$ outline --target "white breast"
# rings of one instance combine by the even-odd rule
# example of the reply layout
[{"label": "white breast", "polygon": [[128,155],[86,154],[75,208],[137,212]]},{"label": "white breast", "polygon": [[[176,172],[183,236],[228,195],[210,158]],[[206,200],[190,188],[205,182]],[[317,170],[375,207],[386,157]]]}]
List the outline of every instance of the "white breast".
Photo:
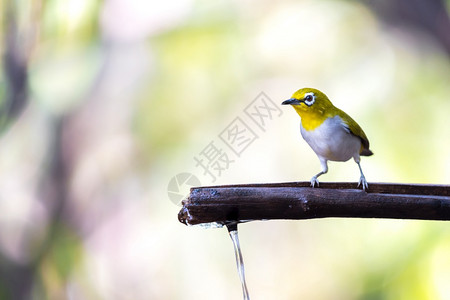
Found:
[{"label": "white breast", "polygon": [[343,121],[339,116],[335,116],[324,121],[320,126],[313,130],[309,131],[305,130],[300,123],[300,128],[302,136],[318,156],[328,160],[337,161],[346,161],[353,157],[359,162],[359,153],[361,145],[360,139],[349,132],[345,127]]}]

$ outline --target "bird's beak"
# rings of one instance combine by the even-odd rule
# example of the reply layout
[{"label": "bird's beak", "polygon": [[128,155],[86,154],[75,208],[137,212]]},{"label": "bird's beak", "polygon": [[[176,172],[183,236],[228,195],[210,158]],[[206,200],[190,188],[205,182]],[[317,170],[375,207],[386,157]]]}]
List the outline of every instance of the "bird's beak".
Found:
[{"label": "bird's beak", "polygon": [[297,99],[293,98],[286,100],[281,103],[283,105],[297,105],[301,103],[301,101]]}]

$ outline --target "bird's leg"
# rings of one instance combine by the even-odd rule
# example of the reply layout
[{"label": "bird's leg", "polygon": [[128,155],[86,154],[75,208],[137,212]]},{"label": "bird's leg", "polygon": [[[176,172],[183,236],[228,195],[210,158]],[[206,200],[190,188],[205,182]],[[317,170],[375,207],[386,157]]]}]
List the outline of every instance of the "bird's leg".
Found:
[{"label": "bird's leg", "polygon": [[359,161],[356,161],[357,164],[359,168],[361,174],[360,179],[358,183],[358,188],[361,185],[363,189],[364,190],[368,189],[368,183],[364,175]]},{"label": "bird's leg", "polygon": [[327,172],[320,171],[322,172],[320,172],[311,178],[310,183],[311,181],[311,187],[315,187],[315,185],[319,186],[319,182],[317,178],[321,175],[325,174]]},{"label": "bird's leg", "polygon": [[315,187],[315,185],[319,186],[319,182],[317,178],[322,175],[326,173],[327,173],[328,169],[327,162],[327,160],[319,158],[321,163],[322,169],[323,170],[311,178],[310,182],[312,187]]}]

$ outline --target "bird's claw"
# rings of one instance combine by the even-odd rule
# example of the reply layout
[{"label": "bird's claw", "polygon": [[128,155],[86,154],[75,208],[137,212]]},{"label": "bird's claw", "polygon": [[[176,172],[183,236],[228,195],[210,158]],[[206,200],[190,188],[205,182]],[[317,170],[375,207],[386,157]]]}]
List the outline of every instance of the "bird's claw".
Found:
[{"label": "bird's claw", "polygon": [[358,184],[358,188],[361,185],[364,191],[368,189],[368,183],[364,176],[361,176],[359,181]]},{"label": "bird's claw", "polygon": [[318,188],[319,186],[319,182],[316,176],[313,176],[310,181],[311,185],[312,188],[313,186],[313,188],[317,185]]}]

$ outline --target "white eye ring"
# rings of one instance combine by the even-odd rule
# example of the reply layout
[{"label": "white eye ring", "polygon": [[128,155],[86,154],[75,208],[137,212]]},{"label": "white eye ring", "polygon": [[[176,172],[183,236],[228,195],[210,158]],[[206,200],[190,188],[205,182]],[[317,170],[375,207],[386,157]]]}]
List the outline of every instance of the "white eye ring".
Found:
[{"label": "white eye ring", "polygon": [[305,94],[304,101],[306,105],[311,106],[313,103],[314,105],[315,99],[315,94],[312,92]]}]

